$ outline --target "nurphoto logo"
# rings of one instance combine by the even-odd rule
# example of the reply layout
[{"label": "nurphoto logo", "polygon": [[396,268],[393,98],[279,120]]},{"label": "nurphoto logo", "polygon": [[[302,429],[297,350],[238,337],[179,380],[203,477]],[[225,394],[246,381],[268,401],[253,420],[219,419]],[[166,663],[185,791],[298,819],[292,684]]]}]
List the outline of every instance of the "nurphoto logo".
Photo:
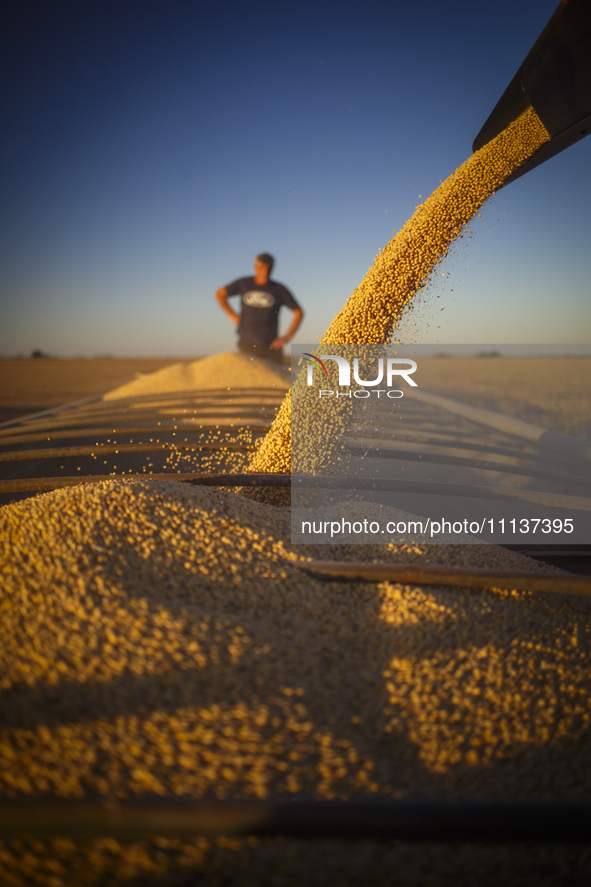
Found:
[{"label": "nurphoto logo", "polygon": [[[319,389],[319,398],[326,397],[345,397],[368,398],[373,394],[380,398],[381,393],[391,398],[398,398],[403,397],[403,391],[394,387],[394,379],[399,383],[401,379],[412,387],[418,387],[416,382],[410,377],[417,369],[417,364],[414,360],[405,358],[381,357],[377,359],[377,365],[375,369],[375,378],[369,379],[360,379],[359,358],[355,356],[352,361],[353,380],[360,388],[355,389],[351,388],[351,362],[341,355],[328,354],[323,355],[321,359],[316,355],[304,351],[302,356],[308,361],[307,372],[307,382],[308,388],[314,386],[314,370],[329,377],[329,372],[324,362],[331,360],[336,362],[338,370],[338,384],[339,388],[352,389],[347,391],[337,391],[333,389]],[[385,383],[386,387],[382,388],[376,387]]]}]

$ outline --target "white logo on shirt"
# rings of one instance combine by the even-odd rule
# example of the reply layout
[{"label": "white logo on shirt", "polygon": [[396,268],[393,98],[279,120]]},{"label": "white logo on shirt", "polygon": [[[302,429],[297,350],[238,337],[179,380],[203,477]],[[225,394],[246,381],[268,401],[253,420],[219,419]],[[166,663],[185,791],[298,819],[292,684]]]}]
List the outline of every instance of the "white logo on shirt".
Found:
[{"label": "white logo on shirt", "polygon": [[268,308],[273,306],[275,302],[274,296],[264,291],[249,291],[243,295],[243,303],[249,307],[260,308]]}]

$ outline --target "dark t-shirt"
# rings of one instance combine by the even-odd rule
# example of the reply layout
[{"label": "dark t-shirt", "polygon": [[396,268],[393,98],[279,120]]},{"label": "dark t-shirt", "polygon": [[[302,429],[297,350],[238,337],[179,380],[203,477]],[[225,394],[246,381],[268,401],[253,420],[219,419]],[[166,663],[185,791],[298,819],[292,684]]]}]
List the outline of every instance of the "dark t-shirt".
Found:
[{"label": "dark t-shirt", "polygon": [[242,305],[238,330],[239,338],[243,341],[254,344],[268,346],[278,336],[278,319],[279,311],[282,305],[294,310],[299,309],[298,303],[288,289],[280,283],[270,280],[264,285],[255,283],[254,277],[246,277],[234,281],[225,287],[228,296],[238,295],[242,296]]}]

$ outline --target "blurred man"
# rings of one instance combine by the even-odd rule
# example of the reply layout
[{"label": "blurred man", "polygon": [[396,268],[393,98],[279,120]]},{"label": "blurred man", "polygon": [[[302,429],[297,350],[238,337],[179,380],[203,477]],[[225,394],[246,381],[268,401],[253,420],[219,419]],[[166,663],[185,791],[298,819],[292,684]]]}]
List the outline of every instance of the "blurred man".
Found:
[{"label": "blurred man", "polygon": [[[241,352],[274,361],[282,364],[283,358],[282,348],[292,339],[303,318],[303,311],[291,293],[286,287],[270,278],[275,259],[267,253],[261,253],[254,260],[254,277],[246,277],[238,279],[217,291],[216,298],[223,310],[238,327],[238,347]],[[283,305],[293,312],[292,322],[285,336],[278,336],[279,312]],[[228,299],[233,296],[241,296],[241,310],[238,314],[228,303]]]}]

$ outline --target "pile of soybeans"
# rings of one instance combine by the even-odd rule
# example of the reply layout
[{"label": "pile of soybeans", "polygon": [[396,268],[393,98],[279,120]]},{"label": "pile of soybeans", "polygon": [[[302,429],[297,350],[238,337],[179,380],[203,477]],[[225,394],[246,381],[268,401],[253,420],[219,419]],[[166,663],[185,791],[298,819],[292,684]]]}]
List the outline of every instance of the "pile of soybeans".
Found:
[{"label": "pile of soybeans", "polygon": [[[291,547],[288,512],[232,494],[166,481],[110,481],[51,493],[2,509],[1,532],[4,544],[1,637],[3,691],[0,784],[2,797],[133,798],[146,794],[195,798],[376,798],[585,799],[590,791],[588,602],[585,598],[510,592],[345,583],[303,576],[292,560],[317,557],[524,568],[529,561],[491,546]],[[353,884],[363,871],[370,883],[382,884],[388,871],[399,873],[390,883],[474,883],[475,868],[484,863],[487,873],[478,883],[513,883],[511,870],[532,864],[531,850],[467,847],[459,857],[453,848],[359,841],[308,843],[280,840],[156,840],[124,844],[111,837],[90,842],[30,839],[7,841],[0,849],[5,884],[128,883],[159,876],[164,883],[249,884]],[[557,864],[582,865],[577,851],[535,847],[536,870],[555,872]]]},{"label": "pile of soybeans", "polygon": [[102,399],[107,401],[154,394],[197,391],[205,391],[222,388],[243,389],[263,388],[283,390],[289,388],[290,380],[289,371],[276,364],[249,357],[243,354],[225,352],[194,361],[177,363],[158,371],[140,376],[134,380],[107,393]]},{"label": "pile of soybeans", "polygon": [[[0,797],[4,800],[44,797],[94,800],[156,797],[236,799],[320,798],[585,800],[591,790],[589,607],[587,598],[509,591],[332,581],[302,574],[293,561],[315,558],[532,569],[530,560],[492,546],[292,546],[288,511],[232,493],[164,481],[111,479],[38,496],[0,510],[0,648],[3,703],[0,712]],[[561,845],[420,844],[372,840],[153,838],[142,840],[49,838],[27,835],[0,843],[0,883],[10,885],[298,885],[471,885],[584,883],[591,861],[588,851]],[[391,271],[389,246],[327,334],[338,341],[385,341],[398,311],[475,210],[544,137],[530,118],[488,154],[486,145],[468,174],[454,173],[445,202],[426,203],[422,224],[398,237],[408,275]],[[257,470],[289,470],[289,413],[285,404],[274,430],[254,459]]]}]

